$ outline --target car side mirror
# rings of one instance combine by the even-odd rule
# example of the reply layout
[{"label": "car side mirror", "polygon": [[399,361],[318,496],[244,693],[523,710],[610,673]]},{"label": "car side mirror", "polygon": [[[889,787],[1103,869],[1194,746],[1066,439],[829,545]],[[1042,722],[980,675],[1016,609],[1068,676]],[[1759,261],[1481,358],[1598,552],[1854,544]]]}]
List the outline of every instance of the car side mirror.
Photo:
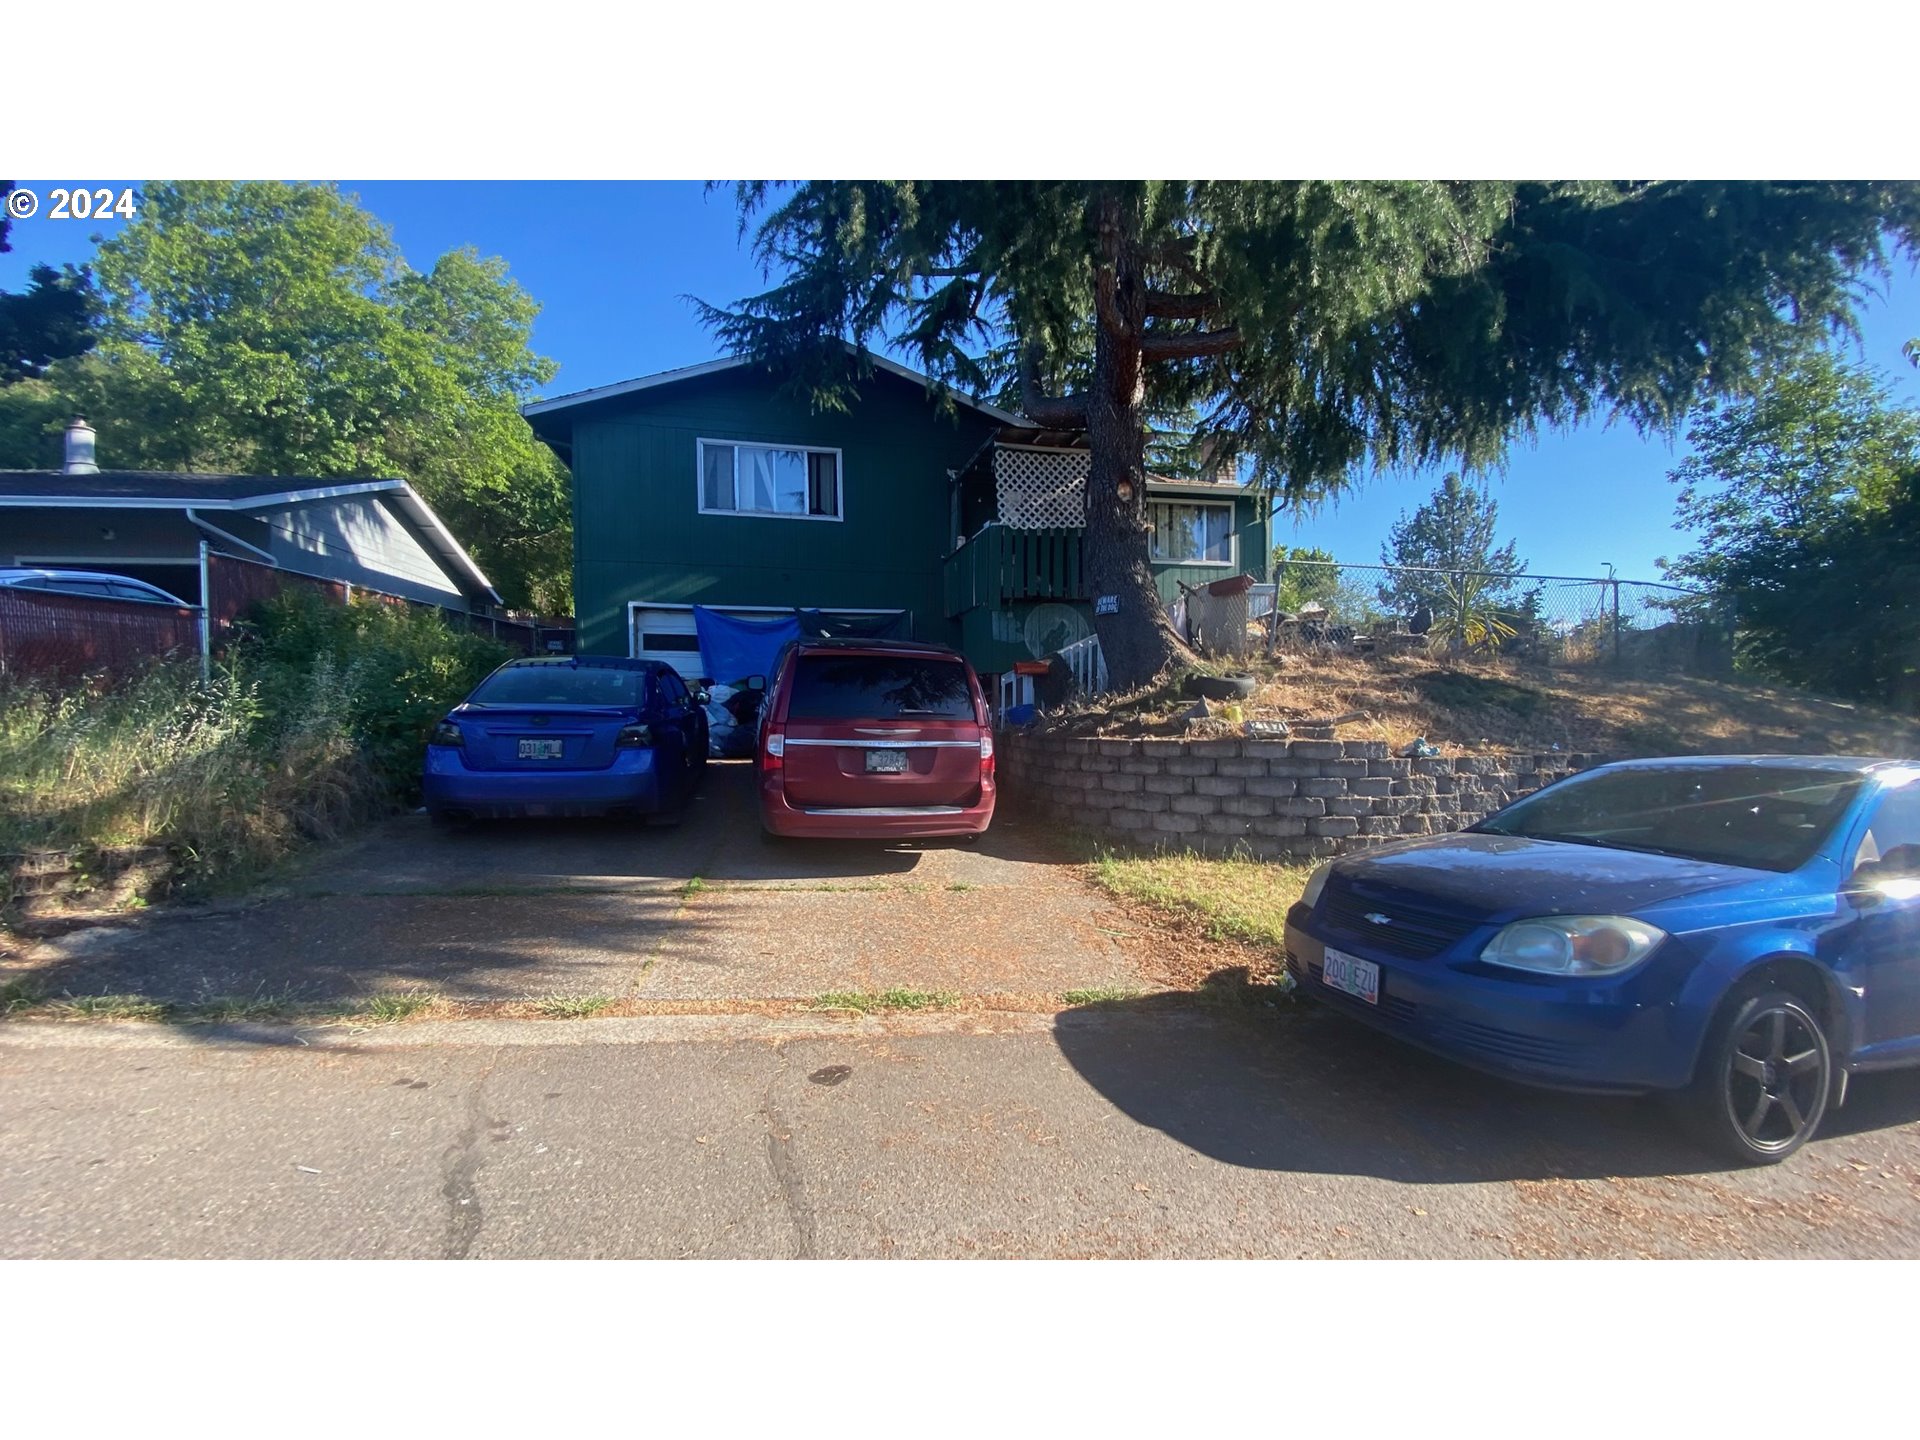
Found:
[{"label": "car side mirror", "polygon": [[696,704],[704,707],[711,702],[711,693],[703,687],[695,690],[693,696]]},{"label": "car side mirror", "polygon": [[744,678],[741,683],[748,691],[763,692],[766,688],[766,677],[762,675],[751,675]]},{"label": "car side mirror", "polygon": [[1889,869],[1881,863],[1869,863],[1859,867],[1843,887],[1843,893],[1857,905],[1863,908],[1873,907],[1888,901],[1906,901],[1920,898],[1920,876]]}]

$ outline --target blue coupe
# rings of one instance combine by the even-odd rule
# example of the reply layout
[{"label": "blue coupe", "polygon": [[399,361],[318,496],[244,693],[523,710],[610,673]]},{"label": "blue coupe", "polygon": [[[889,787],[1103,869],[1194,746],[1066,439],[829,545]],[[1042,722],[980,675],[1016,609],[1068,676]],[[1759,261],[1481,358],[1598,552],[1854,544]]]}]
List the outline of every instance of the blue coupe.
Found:
[{"label": "blue coupe", "polygon": [[703,696],[691,691],[676,671],[658,662],[588,656],[510,661],[491,674],[437,725],[427,744],[423,772],[423,802],[434,821],[519,816],[633,816],[664,824],[679,819],[703,776],[708,753],[708,726]]},{"label": "blue coupe", "polygon": [[1524,1082],[1585,1091],[1665,1092],[1698,1135],[1721,1153],[1750,1164],[1781,1160],[1807,1140],[1857,1072],[1920,1063],[1920,765],[1889,760],[1766,756],[1647,760],[1604,766],[1545,788],[1459,833],[1399,843],[1320,866],[1286,919],[1287,966],[1301,993],[1444,1056]]}]

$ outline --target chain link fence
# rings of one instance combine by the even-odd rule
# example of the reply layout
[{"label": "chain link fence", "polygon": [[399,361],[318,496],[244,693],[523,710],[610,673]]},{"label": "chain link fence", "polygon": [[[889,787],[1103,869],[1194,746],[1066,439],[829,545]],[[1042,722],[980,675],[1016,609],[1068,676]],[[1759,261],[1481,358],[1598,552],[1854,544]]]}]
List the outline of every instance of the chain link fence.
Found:
[{"label": "chain link fence", "polygon": [[1275,609],[1268,623],[1269,643],[1277,648],[1496,654],[1550,666],[1611,669],[1639,673],[1729,674],[1734,664],[1730,631],[1706,617],[1699,593],[1651,581],[1286,560],[1275,567]]}]

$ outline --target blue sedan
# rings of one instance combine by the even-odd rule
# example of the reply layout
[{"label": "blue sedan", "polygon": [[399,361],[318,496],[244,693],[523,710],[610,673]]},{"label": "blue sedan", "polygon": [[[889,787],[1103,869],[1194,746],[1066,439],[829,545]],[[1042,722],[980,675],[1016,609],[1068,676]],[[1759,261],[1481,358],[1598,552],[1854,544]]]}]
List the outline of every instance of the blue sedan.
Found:
[{"label": "blue sedan", "polygon": [[1806,1141],[1858,1072],[1920,1063],[1920,764],[1887,760],[1767,756],[1647,760],[1605,766],[1547,787],[1466,830],[1341,858],[1316,870],[1286,921],[1287,966],[1301,993],[1438,1054],[1524,1082],[1582,1091],[1666,1094],[1698,1136],[1726,1156],[1748,1163],[1778,1162]]},{"label": "blue sedan", "polygon": [[708,753],[708,726],[703,701],[671,667],[653,661],[577,656],[512,661],[492,673],[436,726],[427,744],[423,770],[423,802],[434,821],[520,816],[635,816],[666,825],[682,815],[703,775]]}]

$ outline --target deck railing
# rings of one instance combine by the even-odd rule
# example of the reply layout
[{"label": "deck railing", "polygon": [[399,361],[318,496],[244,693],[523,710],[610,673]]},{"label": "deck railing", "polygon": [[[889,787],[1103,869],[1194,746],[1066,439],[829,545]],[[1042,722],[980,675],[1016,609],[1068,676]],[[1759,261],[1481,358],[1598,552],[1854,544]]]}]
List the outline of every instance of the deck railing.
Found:
[{"label": "deck railing", "polygon": [[1089,598],[1083,573],[1083,532],[1080,528],[1016,529],[991,521],[945,559],[943,573],[947,616],[953,617],[979,606],[997,607],[1011,601],[1033,599],[1078,600]]}]

